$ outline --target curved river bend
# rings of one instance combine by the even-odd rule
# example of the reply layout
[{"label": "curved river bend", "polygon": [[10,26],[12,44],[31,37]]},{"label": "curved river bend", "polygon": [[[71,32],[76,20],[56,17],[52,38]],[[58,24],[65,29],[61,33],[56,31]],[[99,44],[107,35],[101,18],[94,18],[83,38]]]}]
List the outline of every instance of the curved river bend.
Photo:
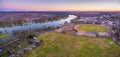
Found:
[{"label": "curved river bend", "polygon": [[[62,17],[60,20],[56,21],[52,21],[41,23],[33,23],[35,22],[31,23],[24,23],[23,26],[14,26],[14,23],[12,27],[6,27],[4,28],[0,27],[0,32],[1,30],[4,35],[6,29],[6,31],[7,31],[9,35],[13,35],[13,32],[11,31],[16,30],[25,30],[34,29],[32,30],[39,29],[44,29],[44,27],[58,26],[63,25],[61,24],[65,24],[65,22],[70,23],[71,21],[72,20],[78,17],[74,15],[68,15],[68,17],[64,19]],[[2,41],[5,42],[6,42],[8,38],[3,38]]]}]

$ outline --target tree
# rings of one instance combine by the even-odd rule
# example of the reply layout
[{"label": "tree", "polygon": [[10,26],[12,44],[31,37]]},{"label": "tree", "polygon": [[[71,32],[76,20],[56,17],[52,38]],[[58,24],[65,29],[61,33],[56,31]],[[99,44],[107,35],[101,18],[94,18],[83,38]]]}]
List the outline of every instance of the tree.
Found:
[{"label": "tree", "polygon": [[45,41],[41,40],[35,44],[37,45],[35,46],[41,46],[45,43],[43,42]]},{"label": "tree", "polygon": [[30,39],[32,39],[37,36],[35,34],[31,34],[27,37]]}]

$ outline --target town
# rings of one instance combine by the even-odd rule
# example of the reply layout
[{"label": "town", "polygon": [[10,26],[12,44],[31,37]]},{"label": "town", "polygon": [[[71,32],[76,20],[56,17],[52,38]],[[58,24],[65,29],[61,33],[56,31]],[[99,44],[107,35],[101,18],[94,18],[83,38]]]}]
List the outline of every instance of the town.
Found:
[{"label": "town", "polygon": [[[101,47],[106,48],[105,52],[109,52],[108,53],[111,51],[106,51],[108,47],[112,48],[112,47],[111,46],[115,45],[114,49],[113,49],[112,50],[111,53],[116,53],[116,54],[111,56],[115,57],[119,57],[120,55],[120,50],[118,50],[120,46],[120,12],[96,12],[98,11],[92,12],[91,11],[85,12],[72,11],[62,12],[57,11],[55,12],[15,12],[11,12],[7,13],[1,12],[0,15],[0,52],[0,56],[5,57],[29,57],[31,53],[33,57],[47,57],[47,55],[49,55],[48,57],[50,56],[48,53],[55,50],[59,50],[57,51],[60,52],[64,52],[61,47],[62,46],[66,46],[63,48],[67,49],[75,49],[79,48],[79,43],[77,47],[70,46],[73,45],[77,45],[77,41],[77,40],[81,41],[80,39],[84,40],[85,41],[94,41],[94,40],[99,42],[100,41],[103,43],[104,43],[103,40],[106,39],[110,39],[108,40],[107,40],[109,44],[100,44],[101,46]],[[56,55],[54,54],[61,55],[61,54],[62,53],[58,54],[53,52],[52,56],[55,57]],[[64,54],[73,54],[70,50]],[[62,54],[65,55],[60,57],[66,57],[67,55]],[[37,54],[33,54],[37,52],[39,53]],[[98,57],[101,56],[103,55],[98,55]],[[69,44],[69,41],[73,41],[71,42]],[[104,54],[107,56],[107,55],[109,56],[108,54]],[[76,41],[75,43],[72,42]],[[57,43],[60,45],[55,44]],[[71,40],[72,38],[74,40]],[[61,43],[58,43],[59,41]],[[94,44],[98,42],[93,43]],[[112,52],[113,50],[115,52]],[[71,53],[68,53],[69,51]],[[82,45],[81,43],[80,46]],[[67,48],[65,47],[68,46]],[[95,55],[90,55],[93,56]],[[72,56],[75,57],[77,56]],[[62,36],[63,34],[63,38]],[[69,39],[70,37],[71,39]],[[90,49],[89,47],[88,49]],[[90,51],[92,51],[91,49]],[[98,52],[97,50],[96,52]],[[69,57],[71,56],[67,56]],[[86,39],[88,40],[85,40]],[[70,47],[72,48],[69,48]],[[47,50],[48,49],[50,50]],[[38,50],[40,51],[37,51]],[[45,52],[47,53],[44,53]]]}]

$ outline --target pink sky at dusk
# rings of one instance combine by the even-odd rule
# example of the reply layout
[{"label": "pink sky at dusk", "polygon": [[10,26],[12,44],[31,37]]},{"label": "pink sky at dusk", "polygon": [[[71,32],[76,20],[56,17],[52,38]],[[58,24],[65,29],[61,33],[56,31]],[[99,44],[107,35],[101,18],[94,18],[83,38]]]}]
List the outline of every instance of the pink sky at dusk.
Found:
[{"label": "pink sky at dusk", "polygon": [[113,0],[115,1],[111,0],[98,0],[100,1],[96,0],[60,0],[62,1],[58,0],[0,0],[0,11],[9,10],[7,11],[12,10],[25,11],[23,10],[28,11],[120,11],[120,7],[119,4],[120,6],[119,2],[120,2],[119,0]]}]

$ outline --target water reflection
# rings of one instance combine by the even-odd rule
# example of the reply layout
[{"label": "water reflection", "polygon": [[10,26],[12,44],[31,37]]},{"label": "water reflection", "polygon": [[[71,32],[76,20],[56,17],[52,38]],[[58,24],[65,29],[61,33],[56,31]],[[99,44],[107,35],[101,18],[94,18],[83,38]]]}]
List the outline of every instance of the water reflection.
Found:
[{"label": "water reflection", "polygon": [[24,23],[24,24],[20,26],[21,25],[18,26],[17,24],[17,26],[13,24],[12,27],[6,26],[8,27],[2,28],[0,28],[0,31],[4,31],[1,33],[5,33],[5,31],[6,29],[8,33],[12,33],[13,30],[27,30],[31,28],[32,29],[40,29],[45,27],[43,26],[47,27],[54,26],[61,26],[59,25],[66,23],[64,22],[70,23],[71,20],[77,17],[74,15],[69,15],[68,18],[63,19],[56,21],[52,21],[54,22],[50,21],[50,22],[38,23],[33,22],[31,23],[27,22],[29,23]]},{"label": "water reflection", "polygon": [[[46,27],[51,27],[55,26],[56,27],[66,23],[67,22],[68,23],[72,22],[70,21],[74,19],[78,16],[73,15],[69,15],[67,18],[58,20],[59,21],[50,21],[42,23],[28,22],[20,25],[12,24],[12,26],[6,26],[3,28],[4,27],[0,27],[0,32],[1,30],[4,35],[6,32],[11,36],[11,35],[15,35],[13,33],[13,30],[24,30],[35,29],[33,30],[38,29],[44,29]],[[6,42],[6,38],[2,41]]]}]

